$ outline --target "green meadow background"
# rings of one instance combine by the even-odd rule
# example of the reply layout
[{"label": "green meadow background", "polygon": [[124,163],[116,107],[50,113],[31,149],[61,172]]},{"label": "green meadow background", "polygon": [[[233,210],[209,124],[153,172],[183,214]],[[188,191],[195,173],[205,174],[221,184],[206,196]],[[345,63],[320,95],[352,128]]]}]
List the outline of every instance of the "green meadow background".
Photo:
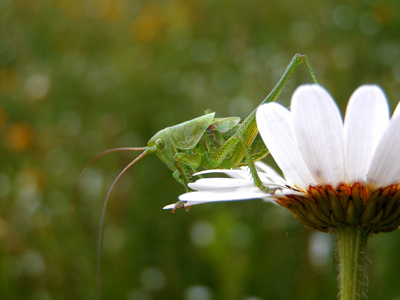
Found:
[{"label": "green meadow background", "polygon": [[[343,113],[350,94],[361,84],[377,83],[386,91],[392,110],[400,98],[400,5],[398,1],[354,0],[350,1],[174,0],[155,1],[139,0],[0,0],[0,299],[95,299],[96,247],[100,215],[106,193],[116,175],[135,157],[136,153],[112,153],[98,160],[81,179],[74,204],[73,193],[79,174],[94,155],[106,149],[125,146],[143,146],[159,130],[202,115],[207,108],[215,111],[219,117],[234,116],[246,117],[272,89],[296,52],[307,54],[313,64],[322,83],[338,102]],[[102,299],[156,300],[161,299],[206,300],[215,299],[251,300],[270,299],[337,299],[334,241],[330,237],[304,228],[284,209],[258,200],[193,207],[188,213],[182,210],[173,215],[161,207],[174,202],[185,189],[172,178],[168,168],[154,156],[147,156],[125,173],[113,191],[106,211],[102,260]],[[375,236],[370,242],[370,280],[369,299],[400,299],[400,232]],[[296,85],[312,82],[303,66],[295,74],[278,101],[288,106]]]}]

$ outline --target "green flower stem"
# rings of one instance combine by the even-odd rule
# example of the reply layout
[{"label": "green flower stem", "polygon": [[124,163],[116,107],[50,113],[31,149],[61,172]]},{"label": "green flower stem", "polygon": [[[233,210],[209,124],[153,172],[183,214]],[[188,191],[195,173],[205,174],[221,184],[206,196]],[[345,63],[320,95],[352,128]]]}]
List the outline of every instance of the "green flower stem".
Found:
[{"label": "green flower stem", "polygon": [[356,226],[352,227],[338,228],[334,231],[337,239],[339,259],[339,268],[340,300],[356,300],[367,299],[366,294],[368,283],[366,252],[366,245],[369,234],[369,230],[365,228]]}]

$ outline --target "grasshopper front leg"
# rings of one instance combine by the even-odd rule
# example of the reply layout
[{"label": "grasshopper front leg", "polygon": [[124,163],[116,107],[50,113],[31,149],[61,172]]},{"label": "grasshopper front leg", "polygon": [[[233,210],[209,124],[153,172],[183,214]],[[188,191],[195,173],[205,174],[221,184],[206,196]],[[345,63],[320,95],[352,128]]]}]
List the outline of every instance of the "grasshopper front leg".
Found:
[{"label": "grasshopper front leg", "polygon": [[187,189],[188,189],[187,184],[188,186],[188,183],[192,182],[192,176],[195,170],[200,167],[201,161],[201,156],[200,152],[195,150],[191,153],[180,152],[176,153],[174,157],[175,165],[179,174],[179,176],[186,188]]},{"label": "grasshopper front leg", "polygon": [[[181,183],[185,186],[186,192],[191,192],[190,188],[188,187],[188,183],[192,182],[192,176],[196,169],[200,166],[201,162],[201,156],[200,151],[195,151],[192,153],[188,153],[180,152],[176,153],[174,157],[175,165],[177,169],[173,174],[173,176],[177,181]],[[172,211],[173,214],[179,208],[183,208],[186,203],[182,201],[178,201]]]}]

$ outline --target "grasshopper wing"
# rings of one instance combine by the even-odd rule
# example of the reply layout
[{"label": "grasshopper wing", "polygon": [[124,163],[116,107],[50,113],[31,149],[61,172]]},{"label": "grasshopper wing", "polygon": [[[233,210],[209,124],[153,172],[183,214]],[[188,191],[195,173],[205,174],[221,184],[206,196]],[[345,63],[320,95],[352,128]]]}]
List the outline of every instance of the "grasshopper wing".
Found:
[{"label": "grasshopper wing", "polygon": [[193,148],[199,141],[205,132],[212,122],[214,118],[215,113],[211,113],[206,115],[193,119],[171,127],[166,128],[166,131],[172,142],[176,148],[185,150]]},{"label": "grasshopper wing", "polygon": [[240,118],[238,117],[229,117],[227,118],[214,118],[213,122],[210,125],[210,127],[214,128],[219,131],[219,132],[224,133],[228,131],[238,124],[239,124],[240,120]]}]

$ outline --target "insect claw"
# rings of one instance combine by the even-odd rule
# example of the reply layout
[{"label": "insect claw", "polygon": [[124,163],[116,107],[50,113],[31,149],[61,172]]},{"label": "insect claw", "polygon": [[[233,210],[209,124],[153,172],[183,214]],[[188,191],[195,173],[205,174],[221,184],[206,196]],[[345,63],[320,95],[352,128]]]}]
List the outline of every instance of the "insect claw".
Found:
[{"label": "insect claw", "polygon": [[[185,208],[185,203],[188,201],[179,201],[175,203],[175,207],[173,208],[171,212],[174,214],[175,214],[176,210],[181,208]],[[186,211],[190,210],[189,209],[189,207],[186,207]]]},{"label": "insect claw", "polygon": [[282,188],[280,187],[275,188],[267,187],[264,186],[262,189],[264,192],[271,194],[275,194],[275,192],[279,190],[280,191],[282,191]]}]

